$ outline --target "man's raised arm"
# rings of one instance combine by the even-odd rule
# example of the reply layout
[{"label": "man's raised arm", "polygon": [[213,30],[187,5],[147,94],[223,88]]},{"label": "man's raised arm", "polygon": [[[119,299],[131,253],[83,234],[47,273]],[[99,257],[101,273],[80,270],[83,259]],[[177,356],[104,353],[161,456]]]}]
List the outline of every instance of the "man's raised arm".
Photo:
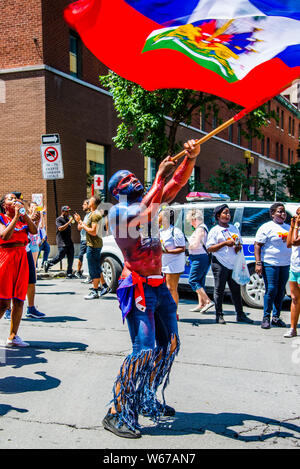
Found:
[{"label": "man's raised arm", "polygon": [[162,198],[162,202],[170,203],[174,199],[177,194],[187,183],[191,175],[194,168],[197,157],[200,152],[200,146],[195,144],[195,140],[189,140],[184,146],[186,153],[185,159],[183,161],[176,170],[169,182],[165,186],[163,192]]}]

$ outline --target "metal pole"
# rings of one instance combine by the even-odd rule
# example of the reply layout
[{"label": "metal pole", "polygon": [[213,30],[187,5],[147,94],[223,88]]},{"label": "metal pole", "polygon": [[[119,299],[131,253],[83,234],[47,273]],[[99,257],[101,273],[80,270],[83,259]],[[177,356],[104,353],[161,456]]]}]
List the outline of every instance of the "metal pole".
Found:
[{"label": "metal pole", "polygon": [[[57,194],[56,185],[56,181],[54,178],[53,183],[54,197],[55,205],[55,209],[56,217],[57,219],[59,215],[58,214],[58,209]],[[60,270],[62,270],[62,261],[60,261]]]}]

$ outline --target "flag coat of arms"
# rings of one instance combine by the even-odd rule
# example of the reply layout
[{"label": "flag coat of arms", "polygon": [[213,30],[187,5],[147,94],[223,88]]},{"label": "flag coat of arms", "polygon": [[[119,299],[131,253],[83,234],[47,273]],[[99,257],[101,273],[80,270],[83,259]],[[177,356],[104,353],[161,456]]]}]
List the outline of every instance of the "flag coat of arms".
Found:
[{"label": "flag coat of arms", "polygon": [[140,85],[150,91],[161,88],[188,88],[213,94],[237,103],[244,107],[249,107],[258,102],[265,101],[282,91],[294,80],[300,76],[300,0],[109,0],[79,0],[69,5],[65,11],[65,19],[80,35],[84,43],[95,56],[109,68],[121,76]]}]

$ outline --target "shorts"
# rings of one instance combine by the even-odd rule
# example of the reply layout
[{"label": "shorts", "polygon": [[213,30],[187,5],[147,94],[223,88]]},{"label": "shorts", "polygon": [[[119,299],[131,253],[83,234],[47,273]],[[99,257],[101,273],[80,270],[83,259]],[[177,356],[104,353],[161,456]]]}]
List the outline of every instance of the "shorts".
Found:
[{"label": "shorts", "polygon": [[101,275],[101,248],[92,248],[91,246],[87,246],[87,253],[86,251],[88,265],[89,275],[91,279],[99,279]]},{"label": "shorts", "polygon": [[87,246],[86,241],[80,241],[80,249],[78,258],[82,263],[83,259],[83,258],[87,251]]},{"label": "shorts", "polygon": [[35,244],[36,245],[31,245],[30,243],[30,250],[33,254],[35,252],[39,252],[39,246]]},{"label": "shorts", "polygon": [[291,269],[289,272],[289,280],[290,282],[294,282],[298,283],[299,286],[300,284],[300,272],[293,272]]},{"label": "shorts", "polygon": [[26,297],[28,288],[29,270],[25,247],[16,247],[14,248],[0,248],[0,299],[10,300],[11,299],[17,299],[21,301],[24,301]]},{"label": "shorts", "polygon": [[33,257],[31,251],[27,251],[27,256],[29,271],[29,279],[28,283],[31,284],[36,284],[36,271]]}]

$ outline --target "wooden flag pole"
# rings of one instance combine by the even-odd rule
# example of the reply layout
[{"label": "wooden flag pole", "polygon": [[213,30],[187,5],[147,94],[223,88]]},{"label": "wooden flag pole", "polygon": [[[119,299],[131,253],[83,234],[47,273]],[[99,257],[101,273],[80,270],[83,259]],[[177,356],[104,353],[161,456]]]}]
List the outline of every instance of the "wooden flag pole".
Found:
[{"label": "wooden flag pole", "polygon": [[[218,133],[227,128],[231,125],[239,120],[249,113],[263,104],[272,98],[272,95],[271,97],[265,98],[258,103],[256,103],[253,105],[247,108],[242,109],[240,112],[235,115],[230,119],[222,124],[212,131],[200,139],[195,141],[196,145],[200,145],[208,140]],[[185,155],[185,150],[184,150],[173,157],[172,156],[172,161],[176,162],[182,157]],[[286,86],[280,90],[280,92],[286,88]]]},{"label": "wooden flag pole", "polygon": [[[231,125],[237,120],[236,117],[238,114],[237,115],[233,117],[219,126],[215,129],[200,139],[195,141],[195,145],[200,145],[208,140],[218,133],[225,129]],[[177,161],[182,157],[185,155],[185,150],[184,150],[173,157],[172,156],[172,161],[176,162]]]}]

